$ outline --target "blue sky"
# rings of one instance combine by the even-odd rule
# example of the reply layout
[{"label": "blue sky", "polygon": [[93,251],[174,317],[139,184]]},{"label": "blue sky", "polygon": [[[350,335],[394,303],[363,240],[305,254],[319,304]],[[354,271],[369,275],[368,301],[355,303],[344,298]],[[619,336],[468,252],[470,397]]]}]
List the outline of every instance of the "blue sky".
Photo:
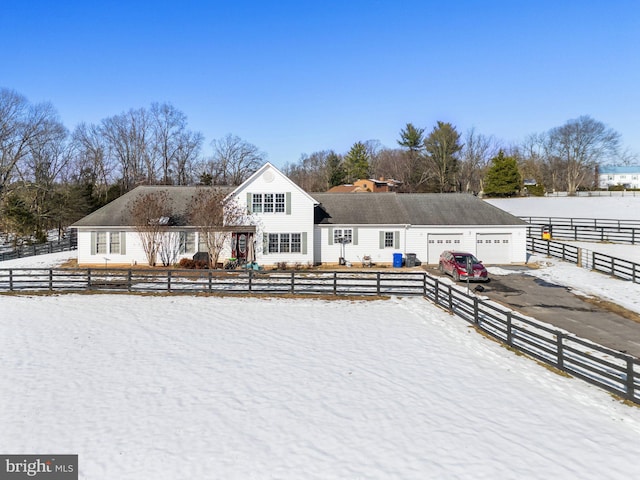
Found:
[{"label": "blue sky", "polygon": [[152,102],[169,102],[187,115],[190,128],[205,135],[204,154],[210,152],[209,142],[230,133],[258,146],[276,166],[297,162],[302,154],[329,148],[344,154],[354,142],[377,139],[385,146],[396,148],[400,130],[409,122],[431,130],[438,120],[452,122],[462,133],[471,128],[509,143],[521,141],[528,134],[545,131],[581,115],[589,115],[621,133],[624,146],[640,154],[640,1],[456,1],[226,1],[78,1],[4,0],[0,9],[0,86],[14,89],[33,102],[50,101],[70,131],[81,121],[92,123],[132,108],[149,107]]}]

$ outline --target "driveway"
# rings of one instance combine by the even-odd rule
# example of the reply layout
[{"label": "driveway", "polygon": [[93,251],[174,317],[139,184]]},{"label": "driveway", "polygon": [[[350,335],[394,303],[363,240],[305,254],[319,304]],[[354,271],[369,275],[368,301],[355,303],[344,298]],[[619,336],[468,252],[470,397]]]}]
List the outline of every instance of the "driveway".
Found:
[{"label": "driveway", "polygon": [[[620,307],[609,305],[596,299],[589,299],[573,294],[570,288],[550,283],[535,277],[521,273],[513,273],[506,276],[491,276],[491,282],[482,284],[485,290],[481,293],[491,300],[506,306],[523,314],[553,325],[599,344],[640,358],[640,315],[633,312],[625,311]],[[436,269],[426,269],[431,275],[442,276]]]}]

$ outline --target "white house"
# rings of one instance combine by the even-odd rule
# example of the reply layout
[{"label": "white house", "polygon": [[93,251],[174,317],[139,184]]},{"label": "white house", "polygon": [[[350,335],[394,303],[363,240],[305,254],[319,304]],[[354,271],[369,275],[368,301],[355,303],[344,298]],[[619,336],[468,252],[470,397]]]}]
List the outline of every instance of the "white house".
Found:
[{"label": "white house", "polygon": [[[392,264],[397,255],[413,254],[422,263],[437,264],[440,253],[446,249],[469,251],[488,264],[510,264],[526,262],[526,222],[472,195],[462,194],[338,193],[307,194],[270,163],[266,163],[247,180],[227,195],[227,200],[234,202],[247,213],[242,225],[228,228],[232,233],[221,258],[233,257],[266,265],[285,263],[290,265],[337,264],[342,261],[356,263],[367,257],[377,265]],[[204,249],[196,226],[189,224],[187,211],[190,200],[202,187],[144,186],[135,189],[72,225],[78,232],[78,263],[82,265],[96,264],[123,265],[147,263],[141,241],[129,214],[129,206],[140,196],[153,191],[164,191],[172,200],[174,212],[167,220],[166,232],[176,238],[176,258],[192,258]]]},{"label": "white house", "polygon": [[630,166],[602,166],[598,167],[598,182],[599,188],[606,189],[612,186],[622,186],[628,189],[640,189],[640,165]]}]

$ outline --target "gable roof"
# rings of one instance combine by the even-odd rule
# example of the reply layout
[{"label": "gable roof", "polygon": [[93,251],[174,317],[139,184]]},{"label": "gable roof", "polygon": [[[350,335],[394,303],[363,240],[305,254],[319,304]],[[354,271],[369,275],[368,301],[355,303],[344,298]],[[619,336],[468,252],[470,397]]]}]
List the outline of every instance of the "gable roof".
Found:
[{"label": "gable roof", "polygon": [[160,192],[166,192],[171,200],[173,209],[176,215],[171,218],[172,225],[181,226],[187,225],[187,214],[188,206],[194,196],[203,189],[216,189],[225,192],[231,191],[231,187],[185,186],[139,186],[76,222],[70,227],[120,227],[133,226],[133,221],[130,214],[129,208],[137,199],[149,193]]},{"label": "gable roof", "polygon": [[291,187],[297,190],[315,204],[316,203],[315,199],[283,173],[269,162],[266,163],[241,184],[231,191],[227,196],[227,198],[238,195],[243,190],[249,186],[254,180],[264,174],[269,170],[270,170],[290,184]]},{"label": "gable roof", "polygon": [[431,194],[404,194],[392,192],[362,194],[318,193],[312,195],[320,204],[316,210],[315,224],[358,225],[439,225],[445,226],[462,225],[527,225],[524,221],[470,194],[435,193]]}]

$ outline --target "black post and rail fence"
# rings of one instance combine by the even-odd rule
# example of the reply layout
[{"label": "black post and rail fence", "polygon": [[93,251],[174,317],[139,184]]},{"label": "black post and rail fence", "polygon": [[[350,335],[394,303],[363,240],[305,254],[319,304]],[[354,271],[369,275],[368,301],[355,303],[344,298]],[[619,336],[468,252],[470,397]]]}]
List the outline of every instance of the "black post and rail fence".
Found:
[{"label": "black post and rail fence", "polygon": [[[511,347],[547,364],[640,405],[640,360],[630,355],[601,346],[568,333],[547,326],[533,319],[524,317],[502,306],[474,295],[448,281],[443,281],[424,272],[298,271],[257,272],[252,270],[242,271],[138,269],[0,269],[0,292],[77,292],[81,291],[174,294],[328,295],[363,296],[422,296],[465,320],[480,330]],[[576,254],[566,247],[546,245],[549,251],[570,259]]]}]

